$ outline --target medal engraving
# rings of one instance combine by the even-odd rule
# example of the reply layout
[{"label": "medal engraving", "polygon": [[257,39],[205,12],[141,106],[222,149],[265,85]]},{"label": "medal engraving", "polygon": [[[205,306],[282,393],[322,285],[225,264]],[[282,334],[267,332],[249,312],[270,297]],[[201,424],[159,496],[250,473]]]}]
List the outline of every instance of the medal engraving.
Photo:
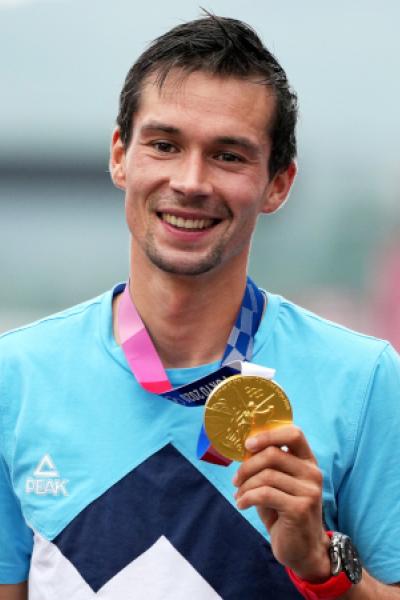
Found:
[{"label": "medal engraving", "polygon": [[243,375],[235,375],[220,383],[211,393],[205,406],[205,428],[209,439],[217,451],[226,457],[240,462],[246,458],[245,442],[248,437],[265,430],[292,422],[292,412],[289,400],[280,386],[274,382],[257,376]]}]

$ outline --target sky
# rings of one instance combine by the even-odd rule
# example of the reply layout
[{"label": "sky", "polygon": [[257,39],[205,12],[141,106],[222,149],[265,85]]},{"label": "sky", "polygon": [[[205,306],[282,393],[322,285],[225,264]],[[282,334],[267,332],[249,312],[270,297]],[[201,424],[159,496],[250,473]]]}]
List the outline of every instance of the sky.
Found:
[{"label": "sky", "polygon": [[[0,126],[0,157],[5,163],[23,160],[52,160],[56,158],[98,160],[105,154],[116,114],[119,90],[129,67],[147,43],[173,25],[200,15],[199,3],[188,0],[154,1],[148,4],[125,0],[0,0],[0,44],[2,59],[0,66],[1,97]],[[398,164],[398,142],[394,130],[399,128],[398,99],[400,95],[399,61],[400,51],[400,3],[396,0],[355,0],[330,3],[319,0],[248,1],[232,0],[209,0],[204,7],[218,14],[244,19],[256,28],[270,49],[279,57],[300,97],[301,118],[299,127],[300,143],[315,164],[337,159],[365,162],[378,168],[392,168],[393,163]]]}]

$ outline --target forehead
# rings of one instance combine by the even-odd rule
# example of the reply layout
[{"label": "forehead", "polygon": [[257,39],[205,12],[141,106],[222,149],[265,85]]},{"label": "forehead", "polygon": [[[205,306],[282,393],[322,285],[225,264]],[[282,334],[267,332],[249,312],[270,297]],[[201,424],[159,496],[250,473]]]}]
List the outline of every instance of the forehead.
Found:
[{"label": "forehead", "polygon": [[251,135],[260,143],[267,141],[269,127],[274,117],[276,100],[272,90],[265,85],[253,80],[227,76],[223,77],[200,71],[189,73],[177,69],[171,71],[160,88],[157,75],[150,76],[143,84],[138,111],[135,116],[135,125],[144,124],[147,120],[164,121],[175,121],[171,125],[199,126],[204,130],[213,130],[215,134]]}]

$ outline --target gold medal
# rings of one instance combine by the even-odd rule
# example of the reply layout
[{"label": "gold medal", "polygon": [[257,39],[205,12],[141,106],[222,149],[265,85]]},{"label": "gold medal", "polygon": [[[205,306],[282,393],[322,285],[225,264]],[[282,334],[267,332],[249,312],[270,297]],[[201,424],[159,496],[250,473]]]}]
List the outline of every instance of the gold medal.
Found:
[{"label": "gold medal", "polygon": [[218,384],[210,394],[205,405],[205,411],[204,424],[207,435],[214,448],[222,455],[233,460],[242,461],[247,457],[245,442],[248,437],[269,429],[292,423],[292,411],[290,403],[284,391],[277,383],[259,376],[247,375],[235,375]]}]

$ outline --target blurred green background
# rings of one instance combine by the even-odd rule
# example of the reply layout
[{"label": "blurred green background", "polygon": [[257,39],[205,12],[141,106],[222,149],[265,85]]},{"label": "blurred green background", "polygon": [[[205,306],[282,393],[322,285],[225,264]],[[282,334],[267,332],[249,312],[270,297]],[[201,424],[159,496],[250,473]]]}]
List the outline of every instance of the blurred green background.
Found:
[{"label": "blurred green background", "polygon": [[[299,176],[287,205],[276,215],[261,218],[254,240],[250,271],[261,286],[279,293],[327,317],[357,329],[391,339],[400,348],[400,155],[399,151],[400,43],[400,3],[396,0],[322,2],[318,0],[255,1],[209,0],[204,7],[218,14],[242,19],[253,25],[283,65],[300,99],[299,148]],[[112,187],[107,171],[109,139],[114,125],[120,88],[127,70],[148,42],[175,24],[199,16],[199,3],[189,0],[143,3],[124,0],[0,0],[0,134],[0,332],[20,325],[96,295],[128,275],[128,236],[124,220],[123,195]]]}]

